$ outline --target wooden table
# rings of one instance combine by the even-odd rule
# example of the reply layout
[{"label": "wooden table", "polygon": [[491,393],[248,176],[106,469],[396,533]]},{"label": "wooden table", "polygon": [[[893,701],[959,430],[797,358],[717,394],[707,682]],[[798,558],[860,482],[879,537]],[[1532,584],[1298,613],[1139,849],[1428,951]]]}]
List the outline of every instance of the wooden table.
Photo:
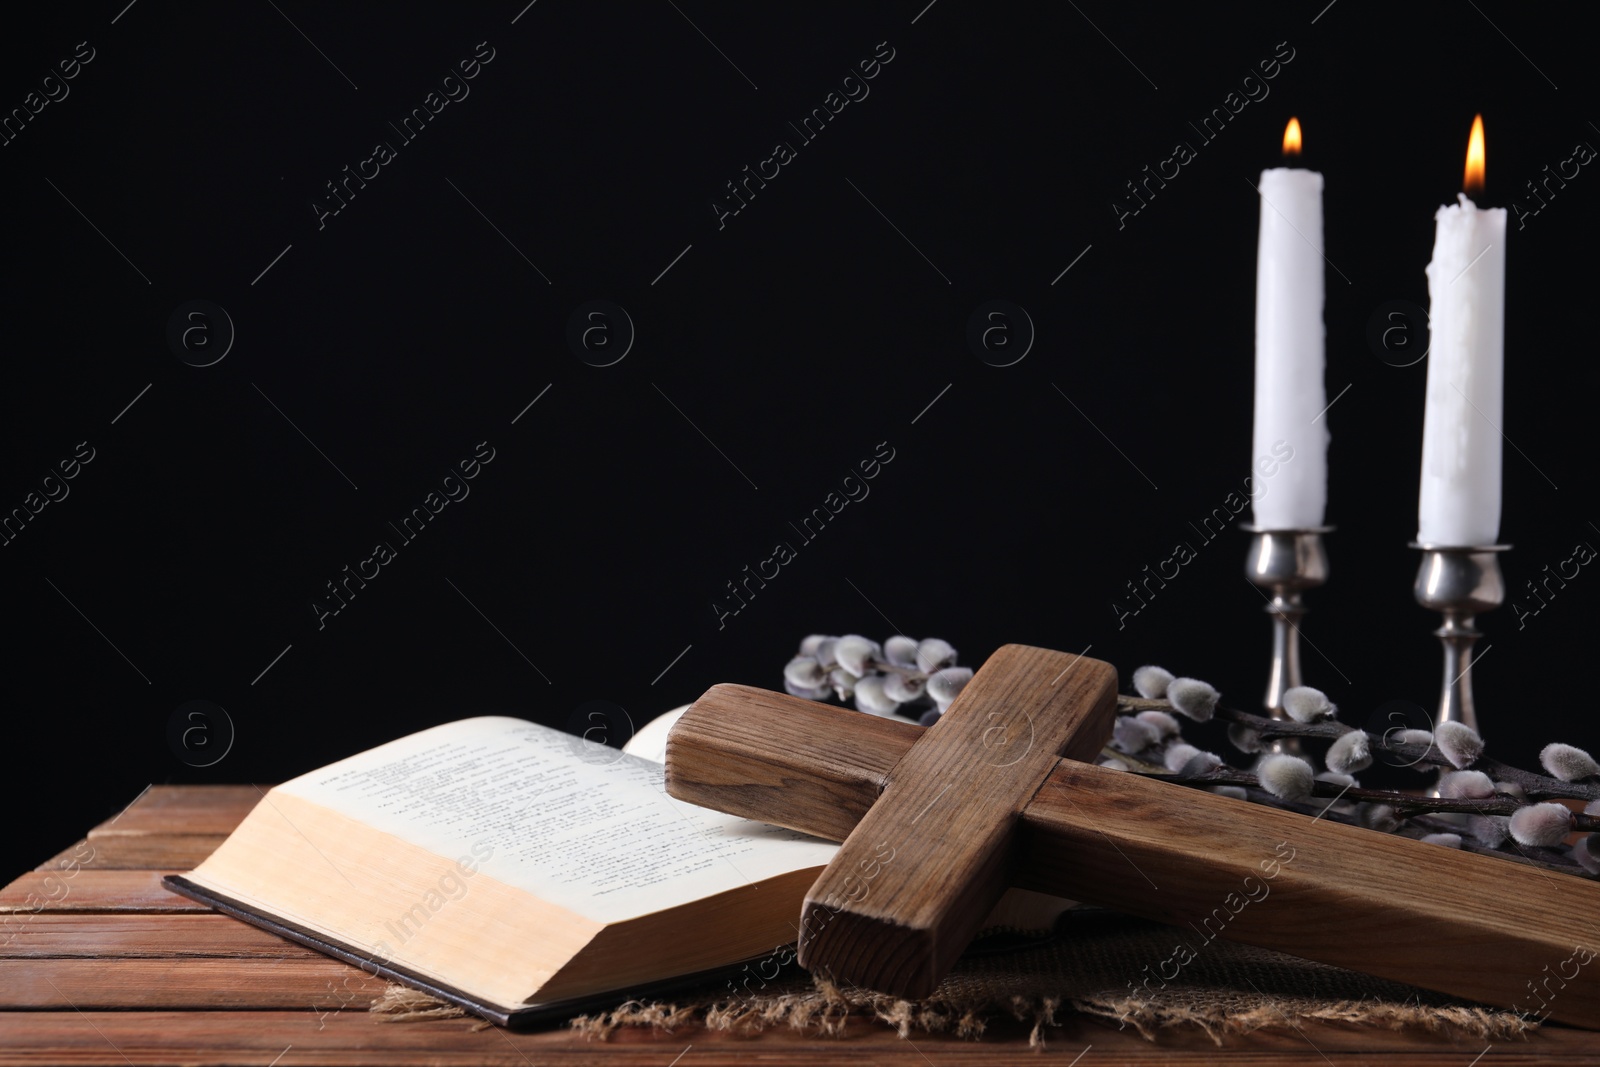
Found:
[{"label": "wooden table", "polygon": [[65,851],[0,892],[0,1064],[434,1064],[503,1064],[509,1067],[607,1063],[686,1067],[851,1060],[857,1063],[936,1064],[1060,1063],[1104,1067],[1116,1064],[1393,1063],[1491,1067],[1503,1063],[1600,1063],[1600,1034],[1550,1024],[1529,1040],[1492,1044],[1434,1036],[1321,1025],[1260,1031],[1219,1048],[1199,1031],[1166,1032],[1154,1044],[1108,1023],[1077,1017],[1050,1031],[1043,1054],[1027,1047],[1027,1028],[997,1022],[980,1042],[930,1034],[904,1039],[880,1024],[854,1019],[839,1039],[776,1030],[751,1039],[687,1028],[668,1033],[626,1029],[601,1043],[561,1030],[515,1034],[495,1028],[476,1030],[472,1019],[385,1023],[365,1010],[384,985],[358,970],[200,907],[159,887],[162,874],[186,871],[207,856],[262,795],[255,786],[157,786]]}]

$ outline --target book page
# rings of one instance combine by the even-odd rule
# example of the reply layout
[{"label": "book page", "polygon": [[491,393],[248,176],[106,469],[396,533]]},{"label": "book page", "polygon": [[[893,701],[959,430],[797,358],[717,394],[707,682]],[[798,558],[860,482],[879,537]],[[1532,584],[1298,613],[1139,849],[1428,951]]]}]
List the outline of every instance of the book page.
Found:
[{"label": "book page", "polygon": [[296,778],[276,788],[346,815],[449,859],[469,858],[491,877],[596,921],[610,923],[660,910],[802,868],[827,864],[839,846],[797,832],[736,817],[673,799],[666,793],[663,766],[544,726],[504,717],[478,717],[425,730]]}]

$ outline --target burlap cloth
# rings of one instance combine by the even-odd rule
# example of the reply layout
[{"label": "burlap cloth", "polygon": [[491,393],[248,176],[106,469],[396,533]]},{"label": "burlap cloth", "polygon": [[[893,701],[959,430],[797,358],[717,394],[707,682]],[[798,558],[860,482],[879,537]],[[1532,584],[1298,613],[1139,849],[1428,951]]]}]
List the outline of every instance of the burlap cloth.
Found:
[{"label": "burlap cloth", "polygon": [[[1080,909],[1061,916],[1053,935],[991,934],[976,942],[929,999],[908,1001],[864,990],[838,987],[790,964],[768,982],[746,981],[749,992],[734,996],[727,981],[662,1000],[629,1000],[608,1011],[574,1018],[571,1027],[601,1039],[624,1026],[675,1027],[693,1025],[748,1034],[779,1026],[837,1034],[849,1023],[893,1026],[904,1036],[914,1032],[947,1032],[978,1039],[992,1018],[1012,1018],[1033,1024],[1030,1044],[1042,1045],[1046,1027],[1059,1024],[1070,1011],[1093,1015],[1151,1038],[1164,1027],[1198,1027],[1220,1045],[1224,1036],[1269,1027],[1293,1027],[1307,1021],[1329,1021],[1394,1030],[1413,1028],[1492,1040],[1524,1035],[1539,1027],[1533,1018],[1275,952],[1218,940],[1206,942],[1193,932],[1100,910]],[[392,986],[371,1010],[395,1020],[460,1015],[460,1010],[404,987]],[[1169,981],[1175,948],[1183,939],[1195,954]]]}]

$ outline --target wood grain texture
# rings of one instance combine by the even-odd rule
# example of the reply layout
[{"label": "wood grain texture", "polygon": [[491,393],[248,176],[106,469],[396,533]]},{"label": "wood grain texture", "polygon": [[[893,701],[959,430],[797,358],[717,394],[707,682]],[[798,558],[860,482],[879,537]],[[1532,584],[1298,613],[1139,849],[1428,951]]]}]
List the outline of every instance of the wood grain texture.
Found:
[{"label": "wood grain texture", "polygon": [[37,871],[71,870],[75,868],[103,870],[118,869],[159,870],[172,873],[182,873],[195,867],[220,846],[226,835],[182,833],[142,833],[138,834],[113,834],[84,839],[36,867]]},{"label": "wood grain texture", "polygon": [[810,700],[741,685],[720,684],[694,702],[667,736],[666,789],[674,798],[802,831],[831,840],[843,841],[878,798],[896,763],[925,732],[919,725],[829,707]]},{"label": "wood grain texture", "polygon": [[205,906],[170,892],[161,886],[162,873],[148,870],[87,870],[72,871],[29,871],[0,890],[0,922],[6,914],[25,914],[41,911],[111,912],[208,912]]},{"label": "wood grain texture", "polygon": [[271,1009],[334,1012],[344,1010],[365,1011],[389,983],[336,960],[318,955],[310,958],[276,960],[267,965],[254,958],[185,958],[179,966],[171,959],[52,959],[0,960],[0,1012],[19,1010],[110,1010],[117,1009],[256,1010]]},{"label": "wood grain texture", "polygon": [[1600,883],[1232,799],[1075,761],[1061,761],[1024,814],[1019,884],[1176,925],[1175,940],[1199,952],[1214,937],[1245,942],[1475,1000],[1537,1013],[1580,1026],[1600,1029]]},{"label": "wood grain texture", "polygon": [[108,834],[171,833],[174,826],[182,826],[185,833],[226,835],[232,831],[262,797],[269,787],[250,785],[151,785],[119,813],[96,826],[87,836],[91,838]]},{"label": "wood grain texture", "polygon": [[1105,662],[1023,645],[1006,645],[988,659],[941,718],[893,767],[880,797],[855,828],[804,899],[798,957],[803,966],[843,982],[911,999],[932,993],[1011,882],[1012,848],[1018,817],[1062,754],[1085,758],[1099,751],[1111,735],[1117,685],[1116,670]]},{"label": "wood grain texture", "polygon": [[50,913],[46,912],[26,917],[0,949],[0,959],[31,958],[131,958],[250,957],[272,960],[288,958],[326,958],[309,949],[223,915],[212,913],[163,915]]}]

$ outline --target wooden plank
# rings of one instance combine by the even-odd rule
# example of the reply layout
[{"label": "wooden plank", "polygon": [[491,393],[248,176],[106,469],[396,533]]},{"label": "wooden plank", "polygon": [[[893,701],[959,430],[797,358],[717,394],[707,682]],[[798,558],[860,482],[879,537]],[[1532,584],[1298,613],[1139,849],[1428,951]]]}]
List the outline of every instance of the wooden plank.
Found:
[{"label": "wooden plank", "polygon": [[355,1010],[321,1016],[308,1010],[291,1012],[20,1012],[0,1017],[0,1066],[51,1064],[98,1065],[153,1064],[358,1065],[362,1064],[515,1067],[669,1067],[747,1067],[765,1064],[836,1064],[842,1061],[919,1067],[1072,1064],[1082,1055],[1082,1067],[1302,1064],[1341,1067],[1378,1063],[1408,1067],[1464,1067],[1489,1046],[1484,1062],[1506,1065],[1594,1062],[1600,1055],[1600,1036],[1553,1027],[1527,1040],[1495,1043],[1316,1024],[1260,1031],[1244,1039],[1227,1039],[1221,1048],[1195,1028],[1163,1034],[1156,1042],[1075,1016],[1045,1031],[1048,1048],[1043,1054],[1027,1046],[1028,1027],[1006,1020],[994,1022],[981,1041],[918,1032],[903,1040],[889,1026],[857,1018],[837,1037],[774,1028],[754,1039],[683,1026],[670,1032],[635,1029],[618,1030],[607,1041],[589,1040],[564,1029],[527,1033],[474,1029],[470,1019],[383,1023]]},{"label": "wooden plank", "polygon": [[0,891],[0,916],[9,913],[33,913],[39,911],[126,912],[209,912],[208,907],[166,890],[160,884],[162,871],[85,869],[71,873],[64,871],[36,871],[25,873]]},{"label": "wooden plank", "polygon": [[[217,996],[228,996],[223,976],[238,968],[239,982],[261,982],[251,1007],[270,1008],[285,986],[303,991],[320,974],[365,977],[351,967],[314,955],[288,959],[195,957],[176,962],[154,958],[44,958],[0,959],[0,988],[11,989],[25,969],[56,983],[69,1010],[0,1011],[0,1066],[15,1064],[306,1064],[494,1064],[509,1067],[615,1064],[631,1067],[664,1067],[682,1054],[682,1067],[783,1063],[833,1064],[846,1057],[864,1063],[921,1065],[1073,1062],[1091,1043],[1082,1067],[1166,1064],[1407,1064],[1464,1067],[1490,1045],[1465,1039],[1309,1024],[1226,1040],[1220,1049],[1197,1030],[1164,1031],[1155,1043],[1088,1019],[1065,1016],[1066,1026],[1045,1030],[1049,1050],[1042,1056],[1027,1047],[1027,1028],[1004,1020],[994,1022],[981,1042],[917,1033],[903,1041],[889,1028],[865,1019],[853,1020],[840,1038],[773,1030],[753,1040],[686,1027],[672,1031],[620,1030],[608,1041],[590,1041],[561,1028],[527,1035],[476,1029],[471,1019],[384,1024],[353,1005],[330,1013],[331,993],[316,1007],[243,1011],[97,1010],[76,994],[127,1000],[145,996],[144,1008],[157,1009],[162,996],[205,995],[209,972],[218,976]],[[1501,1064],[1600,1063],[1600,1034],[1550,1025],[1528,1040],[1493,1044],[1483,1062]],[[154,887],[156,873],[94,868],[92,863],[73,877],[88,899],[92,878],[139,878]],[[869,778],[860,790],[852,772],[841,775],[841,794],[863,793],[863,812],[878,791],[871,779],[882,753],[865,757]],[[108,901],[139,899],[139,882],[125,882],[131,897],[110,880],[95,891]],[[906,748],[921,732],[912,725],[876,720],[887,735],[904,734]],[[221,916],[178,914],[144,917],[162,923]],[[140,968],[147,969],[149,990],[138,989]],[[284,953],[297,947],[272,938]],[[165,827],[153,822],[151,832],[163,835]],[[29,884],[24,876],[5,891]],[[125,993],[114,992],[125,978]]]},{"label": "wooden plank", "polygon": [[192,833],[225,835],[231,832],[260,799],[269,787],[246,785],[152,785],[118,814],[96,826],[87,835],[91,838],[113,834],[162,833]]},{"label": "wooden plank", "polygon": [[275,1009],[329,1013],[344,1010],[365,1011],[389,983],[331,958],[275,959],[269,963],[253,959],[89,959],[0,959],[0,1012],[16,1010],[116,1010],[121,1009],[252,1010]]},{"label": "wooden plank", "polygon": [[[696,701],[667,735],[666,791],[675,798],[729,812],[767,811],[767,821],[842,842],[877,799],[896,763],[925,732],[911,722],[861,714],[849,732],[839,730],[838,709],[801,698],[741,685],[717,684]],[[751,736],[744,717],[756,715],[764,726],[761,736]]]},{"label": "wooden plank", "polygon": [[266,959],[299,958],[326,958],[312,950],[221,914],[108,914],[38,913],[19,923],[8,943],[0,945],[0,958],[163,958],[178,960],[199,957],[252,957]]},{"label": "wooden plank", "polygon": [[225,839],[225,835],[196,834],[142,833],[104,836],[82,840],[34,869],[40,871],[71,869],[135,869],[181,874],[191,870],[212,853]]},{"label": "wooden plank", "polygon": [[[1089,759],[1111,738],[1118,674],[1108,662],[1012,643],[992,654],[937,723],[897,762],[881,795],[806,894],[800,927],[799,962],[816,973],[904,998],[919,999],[933,992],[1008,887],[1018,817],[1060,758]],[[736,714],[756,739],[765,735],[765,716],[741,708]],[[711,713],[694,707],[674,729],[684,729],[688,715]]]},{"label": "wooden plank", "polygon": [[[1578,1026],[1600,1027],[1600,883],[1436,846],[1063,759],[1023,815],[1023,886],[1173,924],[1193,953],[1218,936],[1490,1004],[1541,1013]],[[1151,961],[1153,972],[1174,965],[1172,959]],[[1530,982],[1544,987],[1537,999],[1530,991]]]}]

